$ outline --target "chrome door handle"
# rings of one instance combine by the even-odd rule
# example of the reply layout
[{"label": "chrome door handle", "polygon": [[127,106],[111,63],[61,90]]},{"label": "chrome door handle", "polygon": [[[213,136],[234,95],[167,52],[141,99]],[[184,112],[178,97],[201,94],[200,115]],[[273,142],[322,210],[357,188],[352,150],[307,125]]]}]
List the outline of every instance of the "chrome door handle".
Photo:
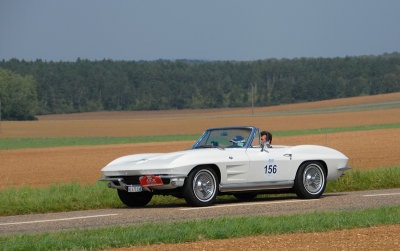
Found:
[{"label": "chrome door handle", "polygon": [[292,159],[292,154],[285,154],[282,156],[287,157],[289,157],[291,161]]}]

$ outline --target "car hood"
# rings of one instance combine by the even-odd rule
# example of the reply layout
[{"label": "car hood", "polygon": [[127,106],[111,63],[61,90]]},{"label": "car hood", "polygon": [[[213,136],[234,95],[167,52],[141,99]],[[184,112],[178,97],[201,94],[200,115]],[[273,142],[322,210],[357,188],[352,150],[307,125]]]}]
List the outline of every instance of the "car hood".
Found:
[{"label": "car hood", "polygon": [[212,148],[210,149],[192,149],[169,153],[160,153],[140,154],[130,155],[118,158],[111,162],[100,171],[106,176],[120,176],[156,174],[163,174],[186,175],[192,166],[204,164],[210,164],[210,163],[218,165],[222,163],[228,159],[228,155],[231,151],[226,151],[221,148]]},{"label": "car hood", "polygon": [[185,151],[179,151],[181,152],[163,153],[139,154],[124,156],[116,159],[111,162],[101,170],[103,173],[108,171],[127,170],[139,170],[152,168],[157,167],[158,169],[166,167],[170,163],[181,156],[185,154]]}]

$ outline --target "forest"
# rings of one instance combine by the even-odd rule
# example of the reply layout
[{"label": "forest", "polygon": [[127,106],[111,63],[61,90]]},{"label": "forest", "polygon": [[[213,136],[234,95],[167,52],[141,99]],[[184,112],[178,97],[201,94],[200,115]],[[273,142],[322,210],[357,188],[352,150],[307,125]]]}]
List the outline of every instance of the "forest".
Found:
[{"label": "forest", "polygon": [[187,109],[238,107],[250,107],[254,101],[254,106],[264,106],[347,97],[395,92],[400,91],[400,52],[372,56],[365,56],[334,58],[313,58],[271,59],[252,61],[207,61],[185,60],[129,61],[115,61],[111,60],[91,61],[78,58],[75,62],[29,61],[14,59],[0,61],[0,90],[1,116],[3,120],[23,120],[34,119],[38,114],[69,113],[95,111],[144,110]]}]

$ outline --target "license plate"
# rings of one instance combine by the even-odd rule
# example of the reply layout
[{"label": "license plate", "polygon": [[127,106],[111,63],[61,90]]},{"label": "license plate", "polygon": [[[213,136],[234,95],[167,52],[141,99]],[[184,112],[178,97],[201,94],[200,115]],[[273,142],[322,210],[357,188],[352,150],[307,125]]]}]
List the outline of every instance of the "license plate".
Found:
[{"label": "license plate", "polygon": [[142,186],[136,185],[138,186],[128,186],[128,192],[142,192],[143,188],[142,190]]},{"label": "license plate", "polygon": [[139,179],[140,183],[142,186],[143,187],[149,187],[162,186],[164,185],[162,181],[161,177],[153,175],[145,175]]}]

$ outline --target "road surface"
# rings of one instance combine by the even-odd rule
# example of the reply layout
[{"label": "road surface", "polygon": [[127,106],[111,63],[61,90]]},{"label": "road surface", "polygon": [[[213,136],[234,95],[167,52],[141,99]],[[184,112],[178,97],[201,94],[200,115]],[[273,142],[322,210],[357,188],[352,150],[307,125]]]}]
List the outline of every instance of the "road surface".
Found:
[{"label": "road surface", "polygon": [[269,215],[270,216],[301,213],[344,210],[358,210],[383,206],[396,206],[400,205],[400,189],[390,189],[386,190],[378,190],[324,194],[320,199],[312,200],[303,200],[296,197],[260,198],[250,202],[239,202],[236,200],[226,200],[209,207],[190,207],[185,204],[150,206],[143,208],[120,208],[41,214],[10,216],[0,217],[0,235],[7,235],[17,233],[35,233],[49,231],[79,229],[85,229],[97,227],[132,224],[137,224],[151,222],[162,222],[179,221],[229,216]]}]

